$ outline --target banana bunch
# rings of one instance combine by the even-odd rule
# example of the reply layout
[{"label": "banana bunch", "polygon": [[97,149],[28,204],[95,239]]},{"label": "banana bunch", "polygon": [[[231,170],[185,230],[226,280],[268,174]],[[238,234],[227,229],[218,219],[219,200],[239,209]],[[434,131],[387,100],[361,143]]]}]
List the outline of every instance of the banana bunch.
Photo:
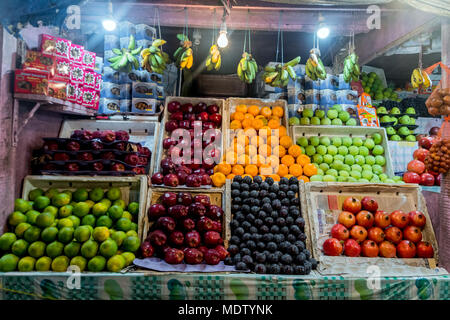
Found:
[{"label": "banana bunch", "polygon": [[214,68],[215,70],[219,70],[221,65],[221,55],[217,45],[212,45],[210,49],[210,53],[207,58],[206,63],[207,70],[210,71]]},{"label": "banana bunch", "polygon": [[180,44],[181,46],[176,50],[174,54],[174,58],[178,67],[182,69],[186,68],[189,69],[192,67],[193,63],[193,51],[191,47],[192,46],[192,42],[188,39],[188,37],[182,34],[177,34],[177,38],[180,40]]},{"label": "banana bunch", "polygon": [[170,61],[168,54],[162,51],[159,47],[165,44],[166,40],[161,39],[154,40],[149,48],[146,48],[141,51],[141,56],[143,59],[141,62],[142,69],[143,68],[149,72],[154,72],[160,74],[162,74],[166,68],[166,64]]},{"label": "banana bunch", "polygon": [[344,62],[344,70],[343,72],[344,76],[344,80],[346,83],[350,83],[352,81],[358,81],[359,79],[360,74],[361,74],[359,65],[358,64],[359,57],[354,53],[353,53],[348,56],[347,57]]},{"label": "banana bunch", "polygon": [[306,73],[311,80],[316,81],[320,79],[325,81],[327,75],[323,63],[318,55],[313,48],[310,52],[310,56],[306,64]]},{"label": "banana bunch", "polygon": [[278,87],[282,88],[287,86],[289,81],[289,77],[295,81],[297,76],[293,67],[300,63],[301,57],[299,56],[284,64],[278,64],[275,66],[266,66],[264,70],[263,77],[265,83],[273,87]]},{"label": "banana bunch", "polygon": [[252,56],[252,55],[246,52],[244,52],[242,56],[242,59],[239,61],[237,69],[237,73],[241,81],[245,82],[249,84],[252,83],[256,76],[257,70],[258,70],[258,66],[255,60]]},{"label": "banana bunch", "polygon": [[139,67],[139,62],[135,56],[140,54],[142,47],[135,48],[136,44],[135,38],[131,34],[129,43],[128,48],[124,48],[120,49],[116,48],[112,49],[113,53],[117,55],[108,59],[108,61],[112,63],[110,67],[115,70],[119,70],[127,72],[131,72],[133,68],[138,71]]},{"label": "banana bunch", "polygon": [[422,69],[420,68],[415,68],[411,76],[411,83],[413,87],[414,88],[418,88],[422,85],[425,89],[431,87],[431,81],[428,74]]}]

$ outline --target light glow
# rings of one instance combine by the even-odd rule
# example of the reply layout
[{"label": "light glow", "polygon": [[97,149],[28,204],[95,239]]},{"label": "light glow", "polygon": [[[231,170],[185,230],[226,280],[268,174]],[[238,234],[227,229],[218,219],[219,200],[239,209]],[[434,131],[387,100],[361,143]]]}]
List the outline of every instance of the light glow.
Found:
[{"label": "light glow", "polygon": [[330,29],[328,27],[324,26],[322,26],[322,28],[321,26],[317,32],[317,36],[322,39],[324,39],[328,37],[330,33]]},{"label": "light glow", "polygon": [[227,47],[228,43],[227,32],[225,31],[220,31],[220,33],[217,42],[218,46],[221,48]]},{"label": "light glow", "polygon": [[104,20],[103,19],[102,24],[104,29],[108,31],[112,31],[116,29],[117,25],[116,20],[115,22],[112,18],[108,18]]}]

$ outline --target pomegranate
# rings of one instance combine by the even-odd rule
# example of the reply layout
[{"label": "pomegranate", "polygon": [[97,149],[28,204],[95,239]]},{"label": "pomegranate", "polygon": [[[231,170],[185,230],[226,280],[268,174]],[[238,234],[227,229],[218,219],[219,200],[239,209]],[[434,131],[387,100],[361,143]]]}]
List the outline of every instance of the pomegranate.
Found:
[{"label": "pomegranate", "polygon": [[403,231],[403,235],[404,239],[408,240],[414,243],[417,243],[421,241],[422,239],[422,233],[420,229],[418,227],[414,226],[407,226]]},{"label": "pomegranate", "polygon": [[421,258],[433,258],[434,256],[434,252],[433,248],[431,244],[427,242],[422,241],[417,244],[417,256]]},{"label": "pomegranate", "polygon": [[396,246],[390,242],[388,241],[383,241],[383,242],[379,244],[380,257],[381,256],[385,258],[392,258],[396,257]]},{"label": "pomegranate", "polygon": [[374,213],[376,212],[378,208],[378,204],[374,198],[372,197],[364,197],[361,201],[362,209],[368,211],[372,213]]},{"label": "pomegranate", "polygon": [[347,228],[349,229],[350,228],[356,223],[356,219],[354,215],[350,212],[346,211],[342,211],[339,216],[338,219],[338,223],[342,224],[343,225]]},{"label": "pomegranate", "polygon": [[414,258],[416,255],[416,247],[414,243],[408,240],[402,240],[397,246],[397,254],[399,258]]},{"label": "pomegranate", "polygon": [[435,178],[432,174],[428,173],[422,173],[420,176],[421,180],[420,184],[424,186],[433,186],[435,183]]},{"label": "pomegranate", "polygon": [[344,254],[349,257],[357,257],[360,255],[361,251],[361,247],[358,243],[358,242],[353,239],[347,239],[344,243]]},{"label": "pomegranate", "polygon": [[331,236],[336,239],[344,241],[348,239],[350,235],[348,230],[344,225],[340,224],[336,224],[332,227],[331,232]]},{"label": "pomegranate", "polygon": [[385,239],[395,244],[397,244],[402,240],[403,236],[402,232],[398,227],[392,226],[394,227],[390,227],[385,230]]},{"label": "pomegranate", "polygon": [[338,239],[334,238],[328,238],[323,244],[323,250],[325,255],[332,256],[337,256],[341,255],[343,251],[343,247],[341,243]]},{"label": "pomegranate", "polygon": [[423,229],[426,224],[426,218],[424,214],[422,212],[418,211],[412,211],[408,213],[409,219],[410,224],[419,228]]},{"label": "pomegranate", "polygon": [[375,226],[379,227],[379,228],[383,229],[389,226],[391,223],[390,217],[388,213],[380,210],[375,213],[374,220]]},{"label": "pomegranate", "polygon": [[367,237],[367,231],[364,227],[357,225],[356,225],[352,227],[350,231],[350,236],[359,243],[363,242]]},{"label": "pomegranate", "polygon": [[361,249],[363,256],[368,257],[377,257],[379,253],[379,248],[375,241],[369,240],[365,240],[362,244]]},{"label": "pomegranate", "polygon": [[407,214],[400,210],[395,210],[397,211],[392,212],[390,216],[391,221],[392,225],[397,227],[401,229],[405,228],[409,223],[409,218]]},{"label": "pomegranate", "polygon": [[413,160],[408,163],[407,168],[408,171],[413,172],[418,174],[422,174],[425,170],[425,164],[422,162],[418,160]]},{"label": "pomegranate", "polygon": [[368,238],[373,241],[377,243],[380,243],[384,241],[385,235],[382,229],[378,227],[373,227],[368,230]]},{"label": "pomegranate", "polygon": [[417,159],[419,161],[424,162],[426,157],[429,153],[429,150],[422,148],[418,148],[420,149],[415,150],[413,154],[414,159]]},{"label": "pomegranate", "polygon": [[356,218],[357,224],[367,229],[371,227],[373,227],[372,226],[374,222],[374,218],[373,214],[368,211],[365,210],[361,210],[356,216]]},{"label": "pomegranate", "polygon": [[419,184],[421,181],[420,175],[414,172],[406,172],[403,176],[403,181],[406,183],[410,183]]},{"label": "pomegranate", "polygon": [[349,197],[345,199],[343,203],[342,210],[350,212],[354,214],[357,214],[360,210],[361,212],[361,202],[357,199],[353,197]]}]

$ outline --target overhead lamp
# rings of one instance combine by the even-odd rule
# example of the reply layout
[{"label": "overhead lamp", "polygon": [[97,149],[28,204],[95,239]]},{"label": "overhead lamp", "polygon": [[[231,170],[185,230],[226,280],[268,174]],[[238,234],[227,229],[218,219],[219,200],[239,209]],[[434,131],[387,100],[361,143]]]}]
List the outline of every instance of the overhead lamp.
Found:
[{"label": "overhead lamp", "polygon": [[330,30],[325,23],[325,20],[321,13],[319,13],[318,23],[319,22],[317,33],[317,36],[322,39],[324,39],[328,37],[330,33]]},{"label": "overhead lamp", "polygon": [[228,43],[227,32],[227,28],[226,23],[224,18],[223,20],[220,28],[219,35],[217,42],[218,46],[221,48],[227,47]]},{"label": "overhead lamp", "polygon": [[117,25],[117,24],[113,16],[113,12],[112,3],[113,2],[109,1],[108,6],[108,14],[102,22],[103,28],[107,31],[112,31],[116,29]]}]

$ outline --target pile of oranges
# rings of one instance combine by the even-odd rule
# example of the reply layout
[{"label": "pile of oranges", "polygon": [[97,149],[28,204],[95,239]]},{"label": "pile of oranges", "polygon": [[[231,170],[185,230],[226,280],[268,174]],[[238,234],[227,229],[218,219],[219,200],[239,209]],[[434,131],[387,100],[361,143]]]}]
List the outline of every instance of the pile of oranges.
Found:
[{"label": "pile of oranges", "polygon": [[308,183],[309,178],[317,173],[317,169],[308,156],[303,154],[301,148],[293,142],[281,120],[284,115],[284,108],[277,106],[272,108],[265,106],[261,107],[254,105],[249,106],[241,104],[237,106],[235,111],[230,114],[229,146],[223,154],[223,161],[215,166],[214,173],[211,177],[214,185],[219,188],[225,183],[226,179],[232,179],[236,175],[253,177],[259,175],[263,177],[271,177],[278,182],[283,177],[289,178],[294,176]]}]

